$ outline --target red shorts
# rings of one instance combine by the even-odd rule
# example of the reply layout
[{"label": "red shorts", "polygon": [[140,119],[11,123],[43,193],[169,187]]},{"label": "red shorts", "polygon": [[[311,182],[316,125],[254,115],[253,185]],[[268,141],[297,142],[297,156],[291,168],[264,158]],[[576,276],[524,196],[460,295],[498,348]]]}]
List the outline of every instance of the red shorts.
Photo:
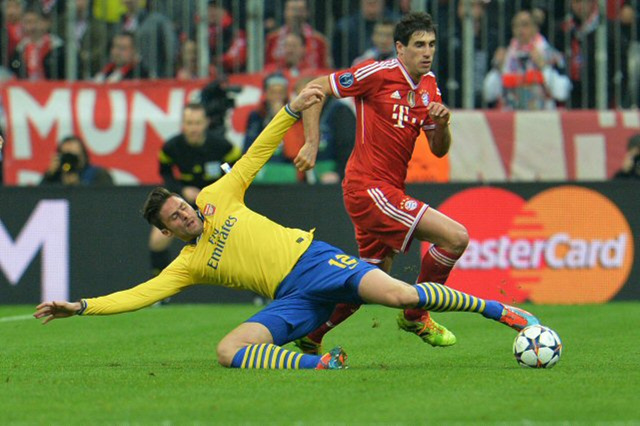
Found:
[{"label": "red shorts", "polygon": [[381,263],[392,251],[404,253],[409,249],[413,236],[414,230],[427,209],[428,205],[407,195],[402,191],[394,187],[385,185],[379,185],[368,189],[346,192],[343,197],[346,209],[354,225],[360,259],[370,263]]}]

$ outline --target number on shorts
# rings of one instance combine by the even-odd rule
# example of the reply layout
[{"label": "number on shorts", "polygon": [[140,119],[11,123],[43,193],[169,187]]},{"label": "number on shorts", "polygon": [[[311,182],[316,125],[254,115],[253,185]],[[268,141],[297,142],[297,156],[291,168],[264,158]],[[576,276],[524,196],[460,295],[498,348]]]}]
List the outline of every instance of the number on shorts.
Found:
[{"label": "number on shorts", "polygon": [[331,265],[336,266],[342,269],[354,269],[358,263],[358,260],[349,255],[343,254],[335,255],[335,259],[330,259],[328,263]]}]

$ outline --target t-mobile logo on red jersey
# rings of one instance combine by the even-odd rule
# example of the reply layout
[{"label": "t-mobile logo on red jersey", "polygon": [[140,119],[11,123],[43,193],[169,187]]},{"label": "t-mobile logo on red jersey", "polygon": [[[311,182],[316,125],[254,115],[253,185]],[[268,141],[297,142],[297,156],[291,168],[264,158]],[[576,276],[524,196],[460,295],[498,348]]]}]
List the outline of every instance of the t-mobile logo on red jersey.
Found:
[{"label": "t-mobile logo on red jersey", "polygon": [[[392,118],[395,122],[394,127],[403,128],[405,127],[404,122],[409,122],[414,125],[417,121],[416,117],[411,118],[409,115],[409,110],[410,110],[409,106],[394,104]],[[420,125],[421,127],[424,120],[420,120]]]}]

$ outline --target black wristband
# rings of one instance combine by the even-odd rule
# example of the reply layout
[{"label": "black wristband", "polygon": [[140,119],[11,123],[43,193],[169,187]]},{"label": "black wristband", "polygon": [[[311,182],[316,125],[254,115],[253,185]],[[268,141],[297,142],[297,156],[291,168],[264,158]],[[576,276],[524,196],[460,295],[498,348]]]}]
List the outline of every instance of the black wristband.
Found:
[{"label": "black wristband", "polygon": [[300,113],[296,112],[291,108],[290,104],[286,104],[285,107],[285,111],[291,116],[297,119],[300,119],[301,117]]},{"label": "black wristband", "polygon": [[80,309],[76,311],[76,315],[82,315],[86,309],[87,308],[87,304],[86,300],[82,299],[79,302],[81,303],[81,307]]}]

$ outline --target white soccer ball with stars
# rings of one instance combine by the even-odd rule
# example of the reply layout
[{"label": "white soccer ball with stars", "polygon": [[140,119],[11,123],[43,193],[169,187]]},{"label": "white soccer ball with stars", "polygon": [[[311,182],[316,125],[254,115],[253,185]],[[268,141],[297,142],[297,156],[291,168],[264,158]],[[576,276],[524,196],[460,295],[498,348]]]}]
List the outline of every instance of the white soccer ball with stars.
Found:
[{"label": "white soccer ball with stars", "polygon": [[541,325],[532,325],[521,330],[515,338],[513,346],[513,351],[516,359],[520,365],[533,368],[551,368],[558,362],[562,354],[562,350],[563,346],[561,340],[556,332],[549,328]]}]

